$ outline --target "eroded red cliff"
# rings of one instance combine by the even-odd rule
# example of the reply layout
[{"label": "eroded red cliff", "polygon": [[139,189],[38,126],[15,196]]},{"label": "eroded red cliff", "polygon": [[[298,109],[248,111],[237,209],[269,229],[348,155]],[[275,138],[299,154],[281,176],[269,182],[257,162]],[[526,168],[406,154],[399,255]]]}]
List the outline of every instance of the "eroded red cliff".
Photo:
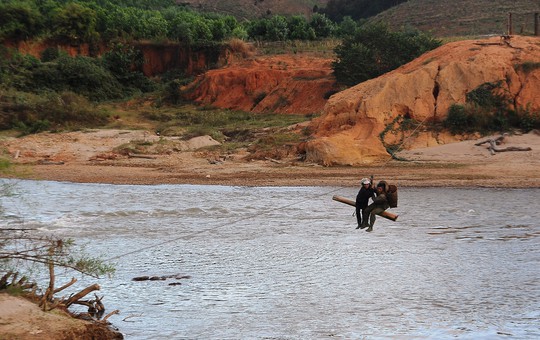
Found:
[{"label": "eroded red cliff", "polygon": [[330,95],[337,91],[337,85],[332,74],[331,59],[324,59],[306,56],[288,55],[280,55],[254,58],[233,63],[223,68],[211,70],[200,76],[190,85],[182,89],[185,94],[186,98],[201,103],[229,109],[261,113],[266,112],[272,113],[301,114],[320,113]]}]

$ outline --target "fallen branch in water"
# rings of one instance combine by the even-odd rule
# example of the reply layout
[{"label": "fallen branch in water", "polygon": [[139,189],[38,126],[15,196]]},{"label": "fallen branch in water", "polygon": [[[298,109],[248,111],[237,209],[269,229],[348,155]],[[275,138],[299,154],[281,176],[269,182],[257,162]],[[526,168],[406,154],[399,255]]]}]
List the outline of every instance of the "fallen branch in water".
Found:
[{"label": "fallen branch in water", "polygon": [[76,294],[67,299],[68,300],[63,301],[63,304],[67,307],[68,307],[72,304],[81,299],[91,292],[96,290],[100,290],[100,286],[98,284],[94,284],[82,290]]}]

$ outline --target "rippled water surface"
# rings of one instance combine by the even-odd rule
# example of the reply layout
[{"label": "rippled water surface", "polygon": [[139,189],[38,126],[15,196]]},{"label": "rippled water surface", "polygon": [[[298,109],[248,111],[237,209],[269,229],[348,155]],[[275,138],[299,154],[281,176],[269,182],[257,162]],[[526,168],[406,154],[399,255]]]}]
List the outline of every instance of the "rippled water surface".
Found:
[{"label": "rippled water surface", "polygon": [[[121,313],[108,319],[129,339],[442,339],[540,338],[540,232],[540,189],[513,190],[481,189],[400,189],[399,208],[389,210],[400,215],[397,223],[378,217],[373,233],[353,229],[356,225],[352,207],[332,200],[334,194],[354,199],[355,188],[302,187],[279,187],[265,188],[177,185],[147,186],[122,186],[25,181],[7,182],[15,184],[16,196],[2,198],[2,227],[37,228],[37,232],[73,238],[89,252],[115,262],[117,271],[113,278],[81,279],[79,289],[99,282],[107,312],[118,308]],[[132,277],[177,275],[190,277],[161,281],[132,281]],[[57,281],[70,280],[71,274]]]}]

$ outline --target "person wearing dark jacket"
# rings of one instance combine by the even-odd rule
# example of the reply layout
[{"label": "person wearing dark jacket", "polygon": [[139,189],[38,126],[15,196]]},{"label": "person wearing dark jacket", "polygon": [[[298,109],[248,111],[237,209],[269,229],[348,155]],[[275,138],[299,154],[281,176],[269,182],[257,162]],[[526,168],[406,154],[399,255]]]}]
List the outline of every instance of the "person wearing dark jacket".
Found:
[{"label": "person wearing dark jacket", "polygon": [[[367,232],[371,232],[376,219],[376,215],[381,213],[390,207],[389,206],[386,196],[386,191],[387,189],[384,183],[378,182],[376,189],[376,196],[373,201],[368,207],[364,209],[363,214],[363,222],[361,227],[362,229],[368,227]],[[368,217],[369,219],[369,228],[368,225]]]},{"label": "person wearing dark jacket", "polygon": [[375,190],[372,188],[370,179],[364,177],[361,181],[361,187],[356,197],[356,214],[358,226],[355,228],[358,229],[362,227],[362,218],[364,211],[368,205],[370,198],[374,198]]}]

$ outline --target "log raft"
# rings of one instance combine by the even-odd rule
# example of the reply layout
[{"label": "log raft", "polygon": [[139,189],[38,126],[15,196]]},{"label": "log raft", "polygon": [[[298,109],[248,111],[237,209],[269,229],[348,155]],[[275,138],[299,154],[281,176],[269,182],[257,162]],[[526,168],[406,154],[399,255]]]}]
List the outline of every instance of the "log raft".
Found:
[{"label": "log raft", "polygon": [[[332,199],[336,201],[350,205],[356,207],[356,202],[354,201],[340,196],[334,195]],[[398,215],[391,213],[387,211],[384,211],[376,215],[378,215],[393,221],[397,221]]]}]

